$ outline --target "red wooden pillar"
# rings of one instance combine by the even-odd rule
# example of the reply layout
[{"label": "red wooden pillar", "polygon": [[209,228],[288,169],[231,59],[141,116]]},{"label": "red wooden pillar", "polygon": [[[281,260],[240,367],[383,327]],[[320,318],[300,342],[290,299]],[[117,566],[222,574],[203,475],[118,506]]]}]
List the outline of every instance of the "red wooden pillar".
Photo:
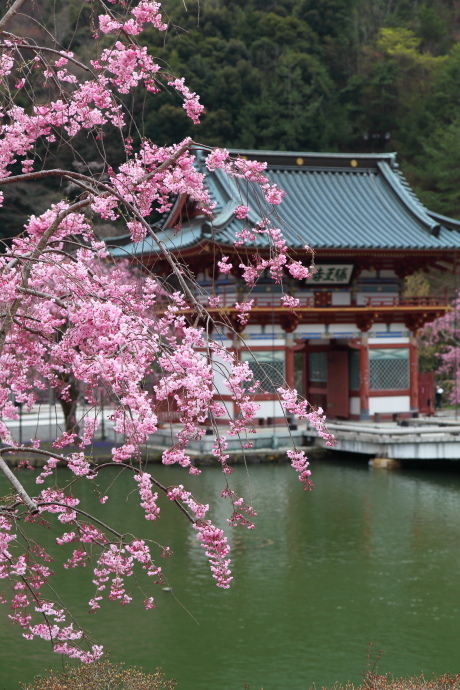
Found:
[{"label": "red wooden pillar", "polygon": [[410,368],[409,366],[410,378],[410,412],[418,412],[418,398],[419,394],[418,377],[418,352],[416,339],[411,333],[409,349],[409,360]]},{"label": "red wooden pillar", "polygon": [[360,420],[368,420],[370,416],[369,413],[369,356],[368,337],[366,333],[362,333],[359,353],[360,373]]}]

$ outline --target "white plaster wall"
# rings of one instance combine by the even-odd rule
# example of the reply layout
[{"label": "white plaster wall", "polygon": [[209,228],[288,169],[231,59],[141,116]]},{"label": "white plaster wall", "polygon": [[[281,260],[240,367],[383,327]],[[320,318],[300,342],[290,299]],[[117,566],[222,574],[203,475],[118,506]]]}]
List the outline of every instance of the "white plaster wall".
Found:
[{"label": "white plaster wall", "polygon": [[332,305],[343,306],[349,306],[351,303],[351,293],[343,291],[334,292],[332,294]]},{"label": "white plaster wall", "polygon": [[385,396],[383,397],[369,397],[369,414],[380,413],[393,413],[410,412],[410,396]]},{"label": "white plaster wall", "polygon": [[285,345],[286,333],[279,324],[267,324],[264,329],[259,325],[254,325],[248,324],[241,335],[242,339],[248,341],[247,346],[251,348],[257,348],[257,341],[260,346],[266,347],[275,346],[281,346]]},{"label": "white plaster wall", "polygon": [[382,323],[374,323],[371,330],[372,333],[377,333],[377,332],[381,333],[385,333],[387,332],[387,328],[386,324]]},{"label": "white plaster wall", "polygon": [[228,367],[230,366],[220,358],[213,353],[212,361],[213,365],[214,377],[215,394],[221,394],[228,395],[230,390],[224,385],[224,381],[230,373]]},{"label": "white plaster wall", "polygon": [[256,416],[257,418],[276,417],[284,417],[284,411],[281,405],[278,400],[273,401],[262,401],[257,403],[261,405],[260,409],[257,411]]},{"label": "white plaster wall", "polygon": [[[355,334],[357,331],[355,324],[331,324],[329,327],[329,337],[338,337],[351,338],[355,337]],[[347,335],[340,335],[345,334]]]},{"label": "white plaster wall", "polygon": [[359,415],[360,413],[360,398],[355,396],[349,398],[349,413],[353,415]]},{"label": "white plaster wall", "polygon": [[244,331],[244,335],[246,336],[256,334],[260,334],[262,331],[262,327],[259,325],[248,324],[245,328]]},{"label": "white plaster wall", "polygon": [[396,274],[394,270],[390,269],[386,269],[384,270],[380,270],[380,272],[379,274],[381,278],[391,278],[396,277]]},{"label": "white plaster wall", "polygon": [[394,331],[398,331],[405,334],[404,337],[409,337],[410,333],[406,327],[403,323],[392,323],[390,326],[390,333]]},{"label": "white plaster wall", "polygon": [[219,305],[223,307],[227,306],[228,307],[234,306],[235,302],[239,299],[238,298],[237,294],[233,286],[225,286],[225,291],[217,285],[217,294],[219,295],[220,299]]},{"label": "white plaster wall", "polygon": [[269,323],[263,328],[259,325],[249,323],[245,328],[243,332],[243,337],[254,335],[262,334],[262,331],[264,331],[266,335],[274,335],[277,339],[281,337],[284,339],[285,333],[280,324],[273,324]]}]

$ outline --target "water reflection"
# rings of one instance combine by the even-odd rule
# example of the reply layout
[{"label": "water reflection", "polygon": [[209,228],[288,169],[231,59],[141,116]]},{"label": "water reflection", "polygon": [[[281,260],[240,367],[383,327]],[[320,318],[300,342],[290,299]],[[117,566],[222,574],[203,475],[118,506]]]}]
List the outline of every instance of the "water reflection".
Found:
[{"label": "water reflection", "polygon": [[[149,524],[133,511],[135,495],[125,502],[125,490],[115,485],[104,513],[116,526],[173,547],[174,557],[164,563],[171,592],[156,589],[157,610],[145,614],[138,605],[123,608],[108,604],[86,623],[114,657],[152,669],[161,664],[168,676],[177,678],[183,690],[237,690],[248,684],[253,688],[303,690],[313,683],[331,685],[336,681],[359,681],[370,641],[385,651],[380,670],[398,674],[458,672],[458,643],[460,628],[458,586],[460,521],[458,508],[460,475],[421,471],[372,472],[363,463],[320,462],[313,465],[316,490],[306,494],[288,466],[253,466],[248,474],[240,467],[232,477],[236,493],[247,493],[248,483],[260,519],[256,531],[231,531],[235,585],[228,593],[213,587],[203,552],[193,532],[170,502],[162,502],[163,520]],[[51,654],[41,656],[46,647],[26,642],[1,619],[0,636],[4,686],[11,689],[19,679],[26,680],[57,659]],[[224,527],[229,507],[218,497],[224,484],[219,470],[207,469],[199,479],[187,478],[175,468],[159,468],[154,472],[165,485],[189,482],[198,500],[207,498],[215,521]],[[64,596],[86,621],[87,600],[92,594],[89,571],[66,571],[60,583]],[[98,504],[88,485],[84,489],[85,500]]]}]

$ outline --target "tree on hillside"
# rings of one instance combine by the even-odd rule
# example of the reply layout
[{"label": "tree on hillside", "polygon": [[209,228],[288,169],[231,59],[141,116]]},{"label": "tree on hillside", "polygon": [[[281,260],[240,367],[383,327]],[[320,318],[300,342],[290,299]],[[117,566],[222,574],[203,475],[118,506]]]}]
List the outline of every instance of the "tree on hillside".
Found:
[{"label": "tree on hillside", "polygon": [[403,146],[407,154],[417,152],[419,144],[416,140],[420,130],[417,126],[427,99],[432,93],[436,76],[441,69],[446,58],[442,56],[435,57],[427,52],[422,52],[420,48],[421,40],[413,31],[405,28],[389,28],[383,27],[379,32],[375,39],[364,48],[359,63],[359,72],[350,79],[345,91],[348,102],[360,103],[355,128],[364,133],[368,147],[372,150],[384,150],[388,143],[398,149]]},{"label": "tree on hillside", "polygon": [[[61,198],[40,214],[32,216],[0,257],[0,467],[13,489],[0,506],[0,577],[8,587],[0,599],[10,620],[21,628],[25,638],[50,640],[55,651],[90,663],[102,654],[101,646],[87,644],[83,630],[70,620],[53,589],[48,555],[27,531],[45,525],[56,529],[56,542],[69,554],[65,567],[74,568],[92,563],[95,591],[89,609],[99,610],[104,597],[125,606],[132,600],[128,579],[134,575],[142,587],[145,609],[155,608],[151,583],[163,581],[157,558],[168,554],[168,549],[119,532],[86,511],[73,492],[76,482],[90,482],[103,504],[112,497],[110,490],[104,496],[98,482],[106,467],[118,467],[126,495],[136,489],[146,520],[158,520],[160,493],[174,503],[191,524],[210,561],[211,572],[219,587],[228,588],[231,578],[227,536],[208,519],[208,506],[197,502],[182,484],[165,487],[147,471],[142,454],[143,443],[158,430],[158,409],[164,404],[176,408],[181,425],[162,455],[163,464],[179,464],[196,481],[200,473],[187,451],[190,441],[202,438],[209,420],[215,432],[214,455],[223,472],[223,498],[229,502],[230,525],[253,528],[254,509],[231,489],[227,436],[240,438],[243,447],[250,447],[258,405],[253,396],[258,386],[248,365],[223,348],[217,335],[232,328],[224,312],[212,321],[208,308],[218,309],[218,296],[212,293],[198,296],[191,275],[160,239],[154,218],[169,211],[177,195],[187,194],[203,218],[212,218],[212,202],[193,164],[196,150],[205,151],[208,169],[220,169],[244,189],[255,185],[266,211],[262,222],[245,228],[239,239],[243,275],[250,286],[267,271],[277,283],[285,272],[299,280],[310,275],[309,269],[290,257],[281,232],[271,221],[283,193],[265,178],[263,164],[229,156],[227,150],[206,148],[187,138],[171,146],[158,145],[144,137],[139,98],[167,91],[181,95],[185,114],[196,123],[204,111],[194,91],[151,56],[138,39],[146,25],[162,33],[168,26],[154,0],[129,3],[81,2],[73,34],[81,42],[85,27],[97,41],[88,64],[76,57],[69,42],[62,46],[52,14],[48,25],[40,3],[29,5],[34,16],[27,16],[27,0],[14,0],[0,21],[0,188],[8,204],[8,190],[15,184],[22,190],[51,179]],[[65,403],[73,401],[72,385],[84,392],[86,406],[49,448],[38,437],[20,446],[8,427],[7,421],[17,419],[16,402],[31,410],[41,390],[51,388]],[[145,274],[140,281],[126,280],[125,267],[114,264],[96,229],[101,222],[120,223],[138,243],[148,235],[170,268],[170,282],[160,287],[156,276]],[[97,466],[91,459],[91,445],[103,415],[100,403],[111,398],[114,429],[125,441],[112,449],[112,461]],[[287,388],[278,388],[284,411],[310,420],[329,443],[323,415]],[[37,479],[37,492],[30,496],[7,463],[19,454],[26,466],[30,457],[46,461]],[[233,420],[215,398],[214,380],[218,374],[241,413]],[[304,453],[294,448],[287,453],[305,488],[311,488],[310,473]],[[249,245],[258,234],[264,235],[272,248],[267,259],[254,257]],[[237,304],[239,322],[246,323],[252,302]],[[72,480],[61,485],[58,462],[72,471]],[[235,212],[240,219],[249,217],[244,193]],[[225,273],[235,269],[224,255],[215,266]],[[296,300],[284,294],[285,308],[294,308]],[[184,313],[186,306],[194,311],[188,321]]]},{"label": "tree on hillside", "polygon": [[449,53],[436,73],[432,89],[421,116],[424,128],[416,127],[411,139],[417,139],[418,153],[412,166],[407,166],[415,186],[425,204],[437,212],[454,217],[460,217],[460,202],[458,178],[460,159],[459,137],[460,125],[459,113],[460,99],[458,89],[458,83],[460,76],[460,47],[458,43]]}]

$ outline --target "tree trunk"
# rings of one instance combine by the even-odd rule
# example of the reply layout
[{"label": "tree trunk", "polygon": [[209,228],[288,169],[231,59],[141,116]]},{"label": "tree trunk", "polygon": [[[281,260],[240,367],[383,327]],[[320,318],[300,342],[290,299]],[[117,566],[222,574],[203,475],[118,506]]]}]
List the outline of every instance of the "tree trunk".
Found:
[{"label": "tree trunk", "polygon": [[59,401],[65,418],[65,431],[78,434],[79,432],[79,426],[77,423],[77,405],[79,394],[79,392],[76,380],[73,374],[66,374],[61,379],[63,386],[68,386],[67,390],[69,398],[69,400],[65,400],[59,397]]}]

